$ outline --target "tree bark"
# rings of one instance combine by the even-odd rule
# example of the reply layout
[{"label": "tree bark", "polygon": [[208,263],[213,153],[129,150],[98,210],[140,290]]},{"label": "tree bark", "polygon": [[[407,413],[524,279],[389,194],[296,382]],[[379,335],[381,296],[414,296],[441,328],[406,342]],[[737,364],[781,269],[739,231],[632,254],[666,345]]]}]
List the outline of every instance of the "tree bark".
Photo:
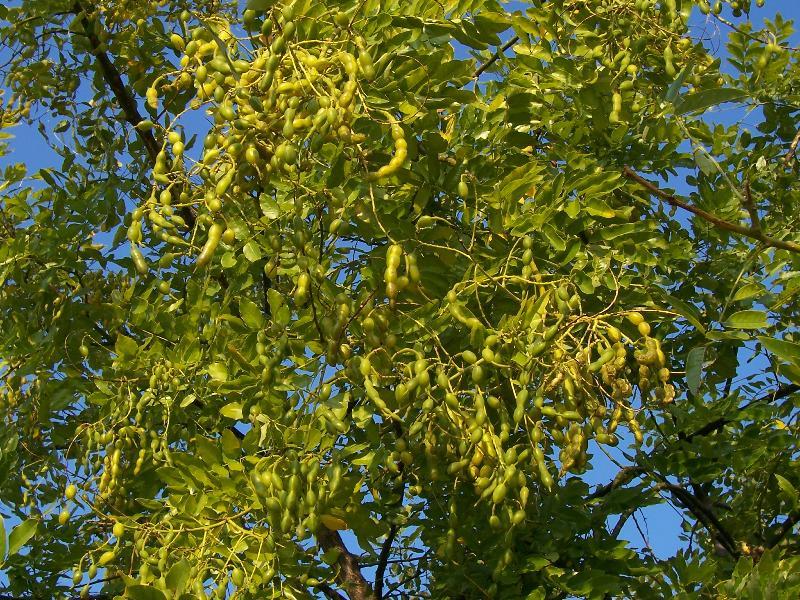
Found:
[{"label": "tree bark", "polygon": [[337,581],[346,592],[351,600],[371,600],[374,596],[372,588],[363,575],[357,557],[348,550],[338,532],[330,530],[324,526],[320,526],[316,534],[320,547],[326,552],[332,549],[338,550],[340,554],[337,560],[339,571],[336,577]]}]

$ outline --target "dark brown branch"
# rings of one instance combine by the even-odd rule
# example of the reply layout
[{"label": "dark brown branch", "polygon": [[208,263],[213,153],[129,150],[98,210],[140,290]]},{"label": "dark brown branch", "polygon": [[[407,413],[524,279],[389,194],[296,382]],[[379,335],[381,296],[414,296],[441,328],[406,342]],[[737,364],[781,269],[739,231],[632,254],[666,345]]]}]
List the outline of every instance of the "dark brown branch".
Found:
[{"label": "dark brown branch", "polygon": [[142,142],[152,162],[155,162],[157,156],[160,151],[159,145],[151,131],[141,131],[136,126],[144,120],[139,111],[134,97],[126,88],[119,72],[105,51],[100,50],[101,42],[93,30],[92,25],[80,2],[76,1],[74,5],[74,13],[82,15],[80,21],[85,33],[89,40],[93,53],[96,57],[101,71],[105,80],[108,84],[123,112],[125,121],[131,124]]},{"label": "dark brown branch", "polygon": [[627,521],[633,514],[637,509],[637,507],[632,507],[623,512],[620,516],[619,519],[614,528],[610,533],[611,537],[615,539],[620,535],[621,530]]},{"label": "dark brown branch", "polygon": [[790,148],[784,159],[784,165],[788,166],[791,161],[792,161],[796,154],[797,148],[800,143],[800,130],[799,128],[790,145]]},{"label": "dark brown branch", "polygon": [[772,548],[779,544],[792,530],[800,521],[800,511],[796,511],[789,515],[782,525],[781,528],[774,537],[772,537],[768,544],[768,548]]},{"label": "dark brown branch", "polygon": [[318,587],[326,597],[331,600],[347,600],[347,598],[326,584],[320,584]]},{"label": "dark brown branch", "polygon": [[383,596],[384,576],[391,550],[392,545],[399,529],[396,524],[391,524],[387,537],[382,546],[375,575],[375,596],[376,600],[382,600]]},{"label": "dark brown branch", "polygon": [[323,525],[316,531],[316,536],[321,548],[325,551],[336,549],[339,553],[337,564],[339,568],[336,578],[338,582],[348,594],[351,600],[371,600],[373,596],[373,591],[361,572],[358,558],[348,550],[338,532],[330,530]]},{"label": "dark brown branch", "polygon": [[712,535],[717,538],[724,549],[733,557],[738,558],[739,554],[737,546],[733,538],[716,516],[709,506],[706,505],[690,492],[681,486],[663,482],[660,487],[671,492],[673,496],[681,502],[697,520],[701,522]]},{"label": "dark brown branch", "polygon": [[608,495],[611,491],[628,483],[638,476],[643,474],[647,471],[644,468],[636,466],[629,466],[621,469],[617,474],[612,481],[607,484],[600,486],[592,493],[587,498],[587,502]]},{"label": "dark brown branch", "polygon": [[[773,392],[755,399],[742,406],[739,410],[742,411],[757,403],[766,402],[774,402],[782,399],[796,392],[800,391],[800,385],[794,384],[789,384],[779,388]],[[692,433],[688,435],[679,434],[679,438],[687,442],[691,442],[696,437],[708,435],[735,421],[736,420],[722,417],[709,423]]]},{"label": "dark brown branch", "polygon": [[[136,126],[144,120],[140,113],[135,99],[125,86],[120,73],[105,51],[101,50],[101,42],[93,30],[91,23],[79,0],[75,0],[73,7],[74,14],[81,15],[81,24],[92,48],[92,52],[97,58],[101,72],[123,112],[124,120],[133,126],[134,130],[145,148],[150,161],[154,166],[161,149],[152,131],[142,131]],[[192,208],[184,206],[180,210],[180,214],[190,229],[194,228],[196,216]]]},{"label": "dark brown branch", "polygon": [[746,178],[744,184],[744,205],[750,217],[753,231],[761,231],[761,225],[759,216],[757,210],[753,201],[749,178]]},{"label": "dark brown branch", "polygon": [[510,39],[490,58],[484,63],[479,66],[473,74],[473,79],[477,79],[479,77],[490,67],[513,45],[520,41],[520,37],[515,35]]},{"label": "dark brown branch", "polygon": [[775,239],[765,235],[762,231],[726,221],[708,212],[691,205],[671,194],[662,190],[636,173],[626,165],[623,170],[623,174],[628,178],[638,183],[654,195],[662,199],[672,206],[685,210],[723,230],[741,235],[758,241],[768,247],[772,247],[800,253],[800,244],[793,242]]}]

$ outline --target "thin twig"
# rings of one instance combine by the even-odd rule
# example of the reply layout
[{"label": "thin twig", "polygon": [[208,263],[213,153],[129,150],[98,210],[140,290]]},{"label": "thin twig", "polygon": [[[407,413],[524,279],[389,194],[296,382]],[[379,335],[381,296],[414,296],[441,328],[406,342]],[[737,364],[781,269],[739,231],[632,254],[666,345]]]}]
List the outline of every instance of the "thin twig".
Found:
[{"label": "thin twig", "polygon": [[788,165],[792,160],[795,157],[797,148],[800,143],[800,130],[799,128],[790,145],[790,149],[784,159],[784,165],[788,166]]},{"label": "thin twig", "polygon": [[662,199],[671,205],[687,211],[711,223],[720,229],[745,236],[758,241],[768,247],[772,247],[800,253],[800,244],[792,242],[775,239],[765,235],[762,231],[732,223],[691,205],[671,194],[662,190],[626,166],[623,170],[623,174],[628,178],[638,183],[654,195]]},{"label": "thin twig", "polygon": [[614,528],[610,533],[612,538],[615,539],[619,536],[621,530],[627,521],[634,513],[637,509],[636,506],[628,509],[621,514],[617,523]]},{"label": "thin twig", "polygon": [[490,67],[513,45],[520,41],[520,37],[515,35],[510,39],[484,63],[479,66],[473,74],[473,79],[477,79]]},{"label": "thin twig", "polygon": [[391,524],[387,537],[382,546],[375,575],[375,596],[376,600],[382,600],[383,594],[384,576],[391,550],[392,545],[399,529],[396,524]]},{"label": "thin twig", "polygon": [[779,532],[772,538],[768,544],[768,548],[773,548],[785,538],[800,521],[800,511],[795,511],[787,517],[787,518],[783,523]]},{"label": "thin twig", "polygon": [[628,483],[638,476],[643,474],[647,471],[643,467],[635,466],[630,466],[624,468],[619,471],[612,481],[607,484],[600,486],[592,493],[587,497],[587,501],[589,501],[605,496],[615,489]]},{"label": "thin twig", "polygon": [[[755,404],[763,402],[774,402],[782,399],[796,392],[800,391],[800,385],[796,384],[787,384],[770,393],[752,400],[740,408],[739,411],[743,411]],[[696,437],[708,435],[735,421],[735,419],[726,418],[722,417],[711,422],[690,434],[686,435],[679,434],[679,438],[686,442],[690,442]]]}]

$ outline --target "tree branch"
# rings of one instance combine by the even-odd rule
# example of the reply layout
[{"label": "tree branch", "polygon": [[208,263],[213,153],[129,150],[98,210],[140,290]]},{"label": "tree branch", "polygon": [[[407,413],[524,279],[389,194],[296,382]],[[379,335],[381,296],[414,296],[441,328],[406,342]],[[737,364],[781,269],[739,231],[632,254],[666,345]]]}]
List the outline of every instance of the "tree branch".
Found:
[{"label": "tree branch", "polygon": [[746,178],[744,184],[744,205],[750,217],[753,231],[761,232],[761,225],[759,216],[757,210],[753,201],[752,196],[749,178]]},{"label": "tree branch", "polygon": [[794,242],[779,240],[765,235],[760,229],[750,228],[724,220],[708,212],[691,205],[671,194],[662,190],[636,173],[626,165],[623,170],[623,174],[628,178],[638,183],[654,195],[665,201],[669,204],[687,211],[711,223],[720,229],[756,240],[768,247],[772,247],[800,253],[800,244]]},{"label": "tree branch", "polygon": [[647,472],[643,467],[635,466],[629,466],[621,469],[617,474],[612,481],[607,484],[597,487],[587,498],[587,502],[605,496],[615,489],[628,483],[638,476]]},{"label": "tree branch", "polygon": [[326,584],[319,584],[319,588],[325,596],[331,600],[347,600],[347,598]]},{"label": "tree branch", "polygon": [[520,37],[515,35],[510,39],[490,58],[484,63],[479,66],[473,74],[473,79],[477,79],[490,67],[513,45],[520,41]]},{"label": "tree branch", "polygon": [[769,541],[768,546],[769,548],[773,548],[785,538],[800,521],[800,511],[795,511],[789,515],[782,525],[781,528],[773,538]]},{"label": "tree branch", "polygon": [[391,550],[392,545],[399,529],[396,524],[392,524],[386,539],[383,543],[379,557],[375,578],[375,591],[374,593],[376,600],[382,600],[383,594],[384,576]]},{"label": "tree branch", "polygon": [[[140,113],[135,99],[125,86],[120,73],[105,51],[101,50],[101,42],[92,28],[92,24],[83,7],[80,0],[75,0],[73,10],[75,14],[80,15],[81,24],[88,39],[93,53],[97,58],[101,72],[123,112],[124,120],[132,125],[134,130],[145,148],[151,163],[154,165],[161,150],[160,145],[151,131],[142,131],[136,126],[144,120]],[[195,211],[191,208],[185,206],[180,208],[180,213],[190,230],[194,227],[196,219]]]},{"label": "tree branch", "polygon": [[91,22],[85,12],[83,7],[79,1],[75,1],[73,11],[77,14],[82,14],[80,19],[81,24],[99,64],[100,69],[104,78],[121,108],[126,122],[131,124],[142,142],[152,162],[155,162],[157,156],[160,151],[159,145],[151,131],[141,131],[136,127],[143,119],[139,111],[135,100],[131,93],[126,89],[119,71],[114,65],[105,51],[100,50],[101,42],[93,30]]},{"label": "tree branch", "polygon": [[800,143],[800,130],[799,128],[790,145],[790,148],[783,161],[785,166],[788,166],[796,154],[797,148]]},{"label": "tree branch", "polygon": [[[779,388],[773,392],[755,399],[742,406],[738,411],[742,411],[757,403],[764,402],[774,402],[782,399],[796,392],[800,391],[800,385],[794,384],[789,384]],[[685,435],[679,434],[679,439],[690,443],[696,437],[708,435],[735,421],[736,420],[722,417],[707,424],[689,435]]]},{"label": "tree branch", "polygon": [[610,533],[612,538],[615,539],[619,536],[621,530],[627,521],[633,514],[637,509],[636,507],[632,507],[623,512],[620,516],[619,519],[614,528]]},{"label": "tree branch", "polygon": [[349,595],[351,600],[371,600],[373,596],[373,591],[361,572],[358,558],[348,550],[338,532],[329,529],[322,525],[317,529],[316,536],[321,547],[325,552],[334,549],[339,551],[337,562],[339,569],[336,579]]},{"label": "tree branch", "polygon": [[676,498],[706,527],[713,536],[716,533],[720,543],[723,547],[733,558],[739,558],[739,552],[735,541],[709,507],[705,505],[690,492],[681,486],[669,483],[665,481],[661,485],[662,489],[667,489]]}]

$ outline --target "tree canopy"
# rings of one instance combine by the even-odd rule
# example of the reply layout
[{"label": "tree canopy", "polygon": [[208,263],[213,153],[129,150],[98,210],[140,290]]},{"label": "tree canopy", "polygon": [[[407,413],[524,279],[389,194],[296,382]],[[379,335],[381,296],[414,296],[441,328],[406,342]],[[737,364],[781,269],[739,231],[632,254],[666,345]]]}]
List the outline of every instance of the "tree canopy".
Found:
[{"label": "tree canopy", "polygon": [[[0,586],[3,598],[255,599],[260,598],[564,598],[571,597],[796,598],[800,592],[798,421],[800,397],[800,164],[800,50],[791,46],[792,25],[759,0],[562,0],[501,3],[495,0],[158,0],[23,0],[0,6],[3,168],[0,183]],[[654,505],[671,505],[680,517],[675,556],[663,558],[622,530]],[[14,162],[15,133],[24,129],[52,148],[51,165],[37,170]]]}]

